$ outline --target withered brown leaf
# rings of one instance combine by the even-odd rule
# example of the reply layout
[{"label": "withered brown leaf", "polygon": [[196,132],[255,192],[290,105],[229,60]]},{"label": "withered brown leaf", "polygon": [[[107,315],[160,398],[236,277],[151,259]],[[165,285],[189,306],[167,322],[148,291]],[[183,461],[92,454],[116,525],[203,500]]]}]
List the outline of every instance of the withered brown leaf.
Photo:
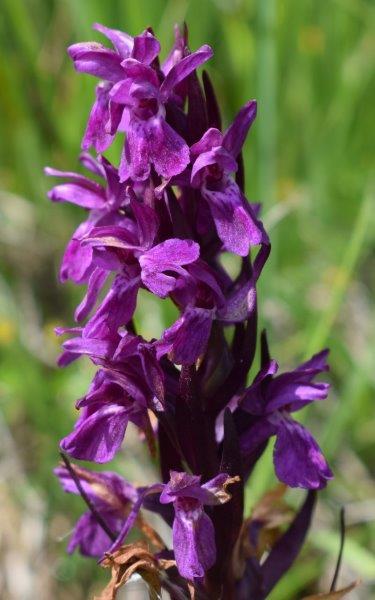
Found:
[{"label": "withered brown leaf", "polygon": [[307,596],[301,600],[339,600],[345,596],[356,587],[359,585],[360,581],[356,581],[340,590],[334,591],[326,593],[320,593]]},{"label": "withered brown leaf", "polygon": [[108,554],[101,563],[104,568],[111,568],[112,572],[112,576],[110,581],[100,595],[95,597],[94,600],[115,600],[119,589],[129,581],[133,574],[138,573],[144,580],[148,586],[150,600],[159,600],[161,591],[160,574],[161,567],[157,560],[150,552],[145,542],[140,541],[135,543],[123,546],[117,551],[112,554]]}]

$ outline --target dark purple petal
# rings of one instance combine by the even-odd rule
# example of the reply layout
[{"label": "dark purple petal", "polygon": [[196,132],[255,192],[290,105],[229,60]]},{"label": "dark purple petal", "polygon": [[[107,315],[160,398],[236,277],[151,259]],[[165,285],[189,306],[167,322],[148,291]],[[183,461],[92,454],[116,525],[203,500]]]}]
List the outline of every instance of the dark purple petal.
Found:
[{"label": "dark purple petal", "polygon": [[245,461],[248,456],[251,456],[259,448],[271,437],[276,434],[278,430],[277,426],[272,423],[267,419],[262,417],[254,417],[250,419],[250,423],[246,430],[240,435],[240,442],[241,452]]},{"label": "dark purple petal", "polygon": [[95,227],[90,230],[89,234],[82,239],[83,246],[89,245],[90,247],[101,246],[125,249],[126,250],[139,248],[138,240],[134,232],[129,228],[116,225],[105,226]]},{"label": "dark purple petal", "polygon": [[[82,515],[75,525],[74,531],[70,539],[67,550],[69,554],[73,553],[77,547],[82,555],[92,557],[100,557],[107,551],[111,544],[111,540],[109,537],[99,524],[92,513],[88,511]],[[118,525],[119,521],[118,519],[107,520],[109,525],[109,523]]]},{"label": "dark purple petal", "polygon": [[156,71],[151,67],[138,61],[133,58],[128,58],[121,63],[126,78],[123,82],[119,82],[113,89],[114,97],[117,101],[121,102],[121,95],[124,94],[123,102],[133,104],[132,98],[145,99],[153,98],[156,99],[159,82]]},{"label": "dark purple petal", "polygon": [[255,119],[257,110],[257,104],[255,100],[251,100],[239,111],[232,124],[227,130],[224,135],[223,144],[227,151],[231,153],[235,158],[239,155],[247,135],[249,129]]},{"label": "dark purple petal", "polygon": [[333,478],[332,473],[318,445],[312,436],[303,426],[289,418],[287,419],[281,419],[278,424],[277,437],[274,450],[274,461],[276,474],[279,479],[291,487],[300,487],[308,489],[320,489],[326,486],[328,480]]},{"label": "dark purple petal", "polygon": [[255,309],[256,307],[256,291],[254,283],[252,279],[251,279],[239,285],[228,295],[225,306],[218,311],[218,318],[223,321],[230,323],[240,322],[246,320]]},{"label": "dark purple petal", "polygon": [[168,484],[164,485],[160,498],[160,503],[167,503],[174,502],[179,497],[185,497],[196,498],[197,493],[200,494],[200,488],[201,476],[187,474],[189,473],[172,471],[170,473],[170,480]]},{"label": "dark purple petal", "polygon": [[157,354],[158,358],[167,353],[172,363],[185,365],[194,364],[205,351],[208,341],[211,329],[213,317],[212,310],[194,307],[187,307],[182,315],[171,327],[164,331],[162,338],[156,344]]},{"label": "dark purple petal", "polygon": [[[47,176],[49,176],[67,179],[75,183],[80,186],[96,193],[104,197],[105,197],[105,192],[102,186],[79,173],[66,171],[62,171],[54,168],[49,167],[45,167],[44,171]],[[103,176],[102,172],[96,174]]]},{"label": "dark purple petal", "polygon": [[69,353],[74,354],[77,358],[81,355],[88,355],[92,358],[103,358],[112,356],[117,343],[113,340],[96,339],[85,337],[75,337],[64,342],[62,347]]},{"label": "dark purple petal", "polygon": [[110,338],[117,332],[118,328],[127,324],[133,316],[136,306],[136,301],[139,287],[141,282],[139,277],[129,280],[119,274],[115,279],[108,293],[95,313],[89,320],[84,329],[84,334],[88,337],[103,339]]},{"label": "dark purple petal", "polygon": [[201,65],[203,64],[212,57],[213,53],[212,49],[208,45],[204,45],[196,51],[190,54],[175,64],[168,72],[160,88],[160,100],[165,103],[166,101],[176,85],[180,82]]},{"label": "dark purple petal", "polygon": [[68,53],[74,62],[74,66],[77,71],[89,74],[104,80],[112,82],[116,82],[120,80],[125,76],[121,64],[121,57],[115,52],[96,42],[84,42],[72,45],[68,49]]},{"label": "dark purple petal", "polygon": [[92,156],[89,152],[84,151],[79,154],[79,160],[83,167],[88,170],[92,173],[100,177],[104,177],[105,173],[100,161]]},{"label": "dark purple petal", "polygon": [[76,459],[94,461],[98,463],[103,463],[111,461],[121,446],[129,419],[127,413],[127,408],[120,405],[109,405],[101,408],[88,417],[82,416],[78,421],[73,431],[61,441],[61,448],[68,454]]},{"label": "dark purple petal", "polygon": [[138,201],[136,197],[132,197],[130,203],[137,222],[139,245],[145,249],[151,248],[157,233],[159,221],[155,210],[145,204]]},{"label": "dark purple petal", "polygon": [[190,511],[176,510],[176,514],[173,525],[173,547],[178,570],[180,574],[187,579],[191,580],[203,577],[208,569],[214,564],[216,557],[215,532],[211,519],[205,513],[203,510],[198,508]]},{"label": "dark purple petal", "polygon": [[329,366],[327,363],[327,358],[329,353],[329,349],[325,349],[320,352],[314,355],[307,361],[298,366],[296,370],[301,371],[306,374],[311,373],[312,376],[320,372],[327,371],[329,370]]},{"label": "dark purple petal", "polygon": [[129,532],[135,523],[141,507],[145,500],[147,496],[160,492],[163,488],[163,484],[155,484],[145,488],[138,488],[139,490],[138,499],[134,504],[132,508],[119,533],[117,538],[108,551],[110,553],[115,552],[121,545],[121,544],[126,538]]}]

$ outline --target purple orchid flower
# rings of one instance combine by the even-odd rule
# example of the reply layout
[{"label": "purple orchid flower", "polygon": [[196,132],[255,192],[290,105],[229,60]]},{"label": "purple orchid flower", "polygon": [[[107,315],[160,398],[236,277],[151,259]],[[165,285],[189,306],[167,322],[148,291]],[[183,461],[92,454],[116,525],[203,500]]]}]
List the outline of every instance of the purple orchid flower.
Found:
[{"label": "purple orchid flower", "polygon": [[[119,532],[124,521],[138,498],[137,489],[116,473],[108,472],[95,473],[81,467],[74,466],[74,471],[84,491],[107,526],[115,535]],[[68,552],[72,553],[77,547],[84,556],[100,557],[110,548],[112,540],[98,522],[93,513],[89,510],[82,515],[76,524],[68,546]],[[74,480],[66,467],[60,466],[53,471],[59,479],[65,492],[79,495],[80,493]]]},{"label": "purple orchid flower", "polygon": [[122,61],[131,57],[147,65],[151,63],[157,55],[160,49],[160,44],[148,30],[133,38],[118,30],[108,28],[100,24],[95,24],[94,28],[110,40],[114,48],[114,51],[96,42],[85,42],[72,45],[68,48],[68,52],[73,61],[77,71],[89,74],[104,80],[96,87],[96,100],[92,108],[85,133],[82,142],[82,148],[86,150],[93,146],[97,152],[104,152],[112,142],[118,126],[121,120],[123,110],[122,106],[111,100],[110,93],[115,83],[124,79],[125,75],[121,65]]},{"label": "purple orchid flower", "polygon": [[165,105],[172,94],[175,87],[212,56],[212,49],[208,46],[203,46],[198,50],[176,62],[170,69],[161,83],[156,72],[150,65],[161,49],[159,43],[148,30],[134,38],[133,44],[128,37],[119,41],[119,33],[97,25],[95,27],[110,39],[115,47],[115,51],[93,42],[72,45],[68,51],[78,71],[87,73],[105,80],[97,89],[97,98],[91,113],[83,144],[84,150],[93,144],[98,152],[104,151],[112,141],[114,134],[120,126],[127,133],[127,137],[120,165],[120,175],[122,182],[129,178],[142,181],[148,178],[152,164],[160,176],[169,178],[182,172],[189,162],[189,150],[185,140],[165,121]]},{"label": "purple orchid flower", "polygon": [[240,408],[254,417],[251,424],[241,436],[241,447],[244,455],[250,455],[266,440],[271,436],[276,435],[274,454],[275,471],[279,479],[291,487],[300,487],[310,489],[319,489],[325,486],[332,477],[332,473],[317,443],[311,435],[303,426],[292,419],[290,413],[297,411],[313,401],[326,399],[330,385],[323,382],[312,382],[315,376],[329,369],[326,360],[328,351],[324,350],[292,371],[276,376],[278,368],[276,361],[270,361],[258,374],[253,383],[245,392],[239,402]]},{"label": "purple orchid flower", "polygon": [[164,391],[163,373],[155,359],[154,350],[150,344],[146,344],[142,338],[128,334],[117,336],[118,346],[114,338],[111,343],[91,338],[75,337],[64,343],[65,351],[63,360],[73,360],[83,354],[87,354],[95,364],[105,367],[97,372],[87,394],[77,402],[76,407],[82,411],[72,432],[61,441],[61,449],[74,458],[102,463],[111,461],[120,448],[123,441],[128,423],[132,422],[142,431],[151,448],[154,448],[154,434],[150,421],[148,409],[162,410]]},{"label": "purple orchid flower", "polygon": [[223,243],[226,250],[242,256],[247,256],[251,245],[268,244],[268,238],[261,222],[257,219],[254,211],[248,203],[235,181],[231,179],[230,174],[238,170],[237,160],[249,129],[256,116],[256,101],[249,101],[240,111],[232,124],[223,135],[218,129],[210,128],[197,143],[190,148],[192,160],[191,185],[200,189],[209,206],[219,237]]},{"label": "purple orchid flower", "polygon": [[175,514],[173,525],[173,544],[176,562],[180,574],[187,579],[201,578],[210,567],[214,564],[216,557],[215,534],[213,524],[210,518],[203,509],[205,505],[212,506],[225,503],[230,499],[230,495],[225,491],[225,487],[231,481],[228,474],[223,473],[201,485],[201,476],[196,476],[181,472],[171,471],[169,483],[165,485],[159,499],[162,504],[173,503]]}]

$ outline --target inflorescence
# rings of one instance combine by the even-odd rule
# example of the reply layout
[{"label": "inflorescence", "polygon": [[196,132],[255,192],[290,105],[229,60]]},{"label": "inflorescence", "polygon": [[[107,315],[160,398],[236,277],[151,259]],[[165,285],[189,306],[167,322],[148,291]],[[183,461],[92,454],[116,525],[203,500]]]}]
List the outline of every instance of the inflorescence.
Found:
[{"label": "inflorescence", "polygon": [[[176,29],[174,46],[163,64],[159,62],[160,43],[149,29],[135,37],[95,24],[114,48],[94,42],[73,44],[68,51],[76,70],[100,78],[82,144],[81,163],[90,176],[47,168],[47,174],[62,179],[48,194],[53,201],[74,203],[85,210],[85,217],[67,245],[60,272],[60,280],[87,286],[86,294],[74,313],[77,326],[58,330],[58,335],[70,334],[58,363],[63,367],[85,354],[98,368],[86,395],[77,401],[79,416],[74,428],[60,443],[65,461],[55,470],[65,491],[83,495],[89,509],[77,522],[67,550],[102,559],[102,565],[112,567],[113,577],[102,598],[114,598],[117,590],[135,571],[142,575],[155,597],[163,587],[174,598],[264,599],[296,557],[309,526],[317,491],[333,476],[315,439],[291,415],[311,402],[327,398],[329,384],[313,380],[328,368],[325,349],[292,371],[278,374],[278,364],[270,357],[265,333],[260,336],[260,369],[249,386],[246,378],[255,358],[257,339],[257,281],[270,253],[270,241],[260,219],[260,204],[249,203],[244,195],[244,172],[241,149],[257,114],[256,100],[247,101],[223,134],[216,95],[205,71],[201,82],[195,71],[214,54],[207,44],[192,53],[187,46],[187,32]],[[160,468],[160,482],[137,488],[114,472],[94,472],[70,463],[69,458],[107,464],[120,451],[129,421],[136,427]],[[276,475],[283,484],[310,490],[298,513],[292,517],[281,500],[285,485],[272,492],[250,518],[243,520],[244,486],[272,436],[276,437],[273,456]],[[133,320],[140,288],[160,298],[169,298],[179,310],[179,318],[157,339],[147,340],[137,333]],[[169,548],[145,519],[144,510],[159,514],[172,529],[173,545]],[[118,169],[102,155],[119,133],[126,136]],[[220,260],[225,252],[237,255],[241,264],[237,277],[231,277]],[[123,545],[133,525],[141,531],[146,542]],[[276,534],[264,543],[264,528]],[[279,506],[276,519],[270,507]]]}]

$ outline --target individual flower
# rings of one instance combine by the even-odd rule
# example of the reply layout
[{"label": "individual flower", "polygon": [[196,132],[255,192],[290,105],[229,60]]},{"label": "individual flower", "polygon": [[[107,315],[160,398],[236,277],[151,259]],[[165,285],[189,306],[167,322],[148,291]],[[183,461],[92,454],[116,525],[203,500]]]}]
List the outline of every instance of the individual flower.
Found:
[{"label": "individual flower", "polygon": [[241,435],[241,448],[244,455],[250,455],[271,436],[275,435],[274,461],[276,474],[280,480],[292,487],[300,487],[310,489],[319,489],[325,486],[332,477],[332,473],[317,443],[308,431],[291,417],[291,413],[299,410],[316,400],[323,400],[328,396],[329,383],[313,382],[315,376],[329,369],[326,360],[328,351],[324,350],[292,371],[275,376],[279,367],[275,361],[269,361],[258,374],[253,383],[244,393],[239,401],[240,410],[249,414],[252,418]]},{"label": "individual flower", "polygon": [[127,36],[123,40],[119,32],[96,25],[95,27],[110,39],[115,47],[114,51],[94,42],[75,44],[68,50],[77,70],[105,79],[97,88],[97,98],[91,113],[83,144],[85,149],[92,145],[101,153],[108,147],[120,125],[127,135],[120,166],[120,176],[122,181],[129,179],[142,181],[148,178],[152,164],[160,176],[169,178],[182,172],[189,162],[189,149],[185,141],[165,120],[165,106],[172,95],[175,88],[191,73],[212,56],[212,49],[208,46],[203,46],[198,50],[174,62],[162,82],[151,64],[160,51],[160,44],[150,32],[146,31],[132,40]]},{"label": "individual flower", "polygon": [[93,261],[93,248],[83,246],[80,241],[85,236],[96,226],[100,225],[118,224],[124,221],[124,217],[117,212],[120,207],[126,206],[129,202],[125,184],[120,183],[117,171],[113,165],[103,157],[99,157],[97,160],[87,153],[81,153],[80,158],[81,164],[94,175],[100,177],[104,183],[99,183],[79,173],[62,171],[48,167],[44,170],[47,175],[68,180],[55,186],[49,191],[48,196],[53,202],[67,202],[75,204],[90,211],[88,218],[78,226],[66,248],[60,271],[60,280],[64,282],[70,279],[77,284],[87,283],[95,270],[91,285],[98,288],[98,280],[99,274]]},{"label": "individual flower", "polygon": [[154,356],[154,349],[138,336],[127,333],[114,339],[111,344],[103,341],[77,336],[64,343],[65,348],[64,361],[70,361],[82,354],[88,354],[95,364],[104,366],[95,375],[87,394],[77,402],[76,406],[81,412],[72,432],[61,441],[61,449],[74,458],[102,463],[110,461],[120,448],[129,422],[134,423],[144,435],[150,447],[154,449],[154,435],[149,416],[148,409],[162,409],[163,391],[163,374]]},{"label": "individual flower", "polygon": [[162,504],[173,503],[175,514],[173,525],[173,547],[178,570],[183,577],[190,579],[203,577],[205,573],[215,562],[216,556],[215,533],[212,520],[204,510],[204,506],[212,506],[225,503],[232,498],[225,488],[237,478],[230,478],[228,474],[222,473],[201,485],[201,477],[181,472],[170,471],[170,480],[164,487],[159,499]]},{"label": "individual flower", "polygon": [[[101,557],[109,548],[113,540],[107,533],[112,532],[114,537],[118,534],[124,521],[138,497],[136,488],[114,472],[105,472],[95,473],[80,467],[72,466],[75,474],[96,512],[101,518],[106,527],[107,531],[100,525],[96,516],[91,510],[86,511],[80,518],[76,524],[68,545],[68,552],[72,553],[77,547],[84,556]],[[55,468],[54,473],[58,477],[65,492],[80,495],[80,490],[68,469],[64,466]]]},{"label": "individual flower", "polygon": [[217,233],[226,250],[242,256],[247,256],[251,245],[268,244],[268,238],[261,223],[257,218],[254,210],[247,201],[236,182],[229,175],[238,170],[237,159],[240,153],[248,131],[256,115],[256,101],[249,101],[240,111],[227,131],[223,135],[218,129],[210,128],[197,143],[190,148],[192,162],[191,181],[192,186],[201,190],[202,195],[207,202],[216,226]]}]

